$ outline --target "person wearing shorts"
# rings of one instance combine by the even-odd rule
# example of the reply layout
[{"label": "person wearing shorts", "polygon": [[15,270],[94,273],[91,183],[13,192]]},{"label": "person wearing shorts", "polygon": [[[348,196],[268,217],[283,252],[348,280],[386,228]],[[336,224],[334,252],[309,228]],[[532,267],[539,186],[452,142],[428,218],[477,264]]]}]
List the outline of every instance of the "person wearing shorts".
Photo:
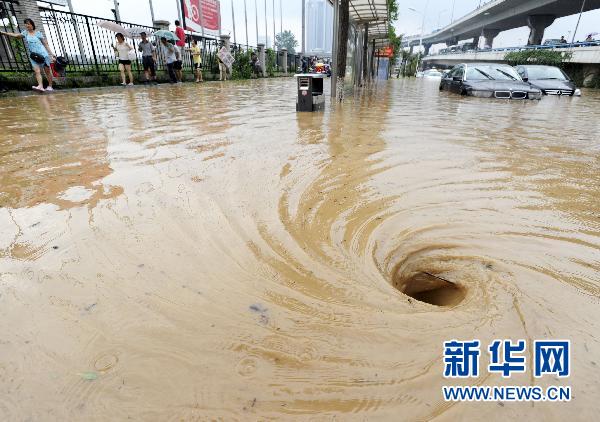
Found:
[{"label": "person wearing shorts", "polygon": [[[42,32],[36,30],[36,25],[32,19],[28,18],[24,20],[25,30],[19,33],[11,33],[0,31],[0,35],[3,35],[15,38],[22,38],[26,45],[30,60],[38,85],[31,87],[37,91],[53,91],[53,76],[50,67],[51,63],[55,61],[56,58]],[[44,90],[42,71],[45,73],[48,81],[48,87]],[[41,59],[40,62],[35,61],[30,55],[34,54]]]},{"label": "person wearing shorts", "polygon": [[196,75],[196,83],[203,82],[202,67],[202,59],[201,55],[202,53],[200,47],[197,42],[197,40],[192,40],[192,47],[188,49],[191,53],[194,67]]},{"label": "person wearing shorts", "polygon": [[[131,61],[129,58],[129,52],[134,49],[126,42],[123,34],[117,32],[116,37],[117,42],[113,47],[118,58],[119,64],[119,68],[121,75],[122,81],[121,85],[126,86],[126,85],[133,86],[133,77],[131,69]],[[129,84],[127,84],[126,73],[128,74],[129,78]]]},{"label": "person wearing shorts", "polygon": [[146,80],[147,83],[152,82],[156,82],[156,49],[148,39],[146,33],[142,31],[141,36],[142,40],[139,45],[138,49],[142,54],[143,69],[144,69]]},{"label": "person wearing shorts", "polygon": [[183,79],[183,74],[182,70],[183,68],[182,53],[182,49],[176,44],[174,47],[177,60],[175,61],[174,65],[174,69],[177,79],[177,83],[182,83]]}]

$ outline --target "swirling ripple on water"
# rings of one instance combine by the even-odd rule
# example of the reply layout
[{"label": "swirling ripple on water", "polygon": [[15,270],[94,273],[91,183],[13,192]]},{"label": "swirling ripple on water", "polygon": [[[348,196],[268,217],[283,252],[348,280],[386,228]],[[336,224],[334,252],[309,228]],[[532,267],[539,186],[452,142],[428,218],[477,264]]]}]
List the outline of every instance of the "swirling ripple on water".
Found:
[{"label": "swirling ripple on water", "polygon": [[[507,417],[559,419],[575,414],[592,421],[598,411],[600,258],[600,124],[592,111],[600,106],[599,93],[588,92],[580,99],[547,98],[540,102],[505,102],[463,98],[439,93],[434,82],[392,80],[319,114],[295,114],[293,81],[275,80],[68,94],[0,101],[0,328],[0,414],[3,420],[135,420],[250,420],[255,418],[373,420],[477,419]],[[480,338],[484,345],[494,338],[571,338],[574,400],[562,405],[451,406],[441,400],[443,340]],[[530,373],[509,380],[514,385],[552,385],[557,379],[533,380]],[[472,384],[504,385],[500,377],[484,376]]]}]

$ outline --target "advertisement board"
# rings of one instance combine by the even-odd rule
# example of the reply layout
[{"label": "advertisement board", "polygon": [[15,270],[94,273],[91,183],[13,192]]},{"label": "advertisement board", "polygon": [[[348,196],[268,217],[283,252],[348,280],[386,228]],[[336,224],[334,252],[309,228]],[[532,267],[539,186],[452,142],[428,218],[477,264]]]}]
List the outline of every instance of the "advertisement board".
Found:
[{"label": "advertisement board", "polygon": [[217,0],[184,0],[184,11],[186,19],[186,30],[197,32],[202,32],[202,28],[209,31],[219,31],[221,22],[220,17],[220,2]]}]

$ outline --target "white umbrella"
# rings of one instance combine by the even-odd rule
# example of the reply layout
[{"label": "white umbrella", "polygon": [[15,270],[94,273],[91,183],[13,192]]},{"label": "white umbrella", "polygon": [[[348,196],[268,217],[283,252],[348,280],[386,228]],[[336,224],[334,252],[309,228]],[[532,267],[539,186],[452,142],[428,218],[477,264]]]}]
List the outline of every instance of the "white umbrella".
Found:
[{"label": "white umbrella", "polygon": [[123,27],[115,22],[111,21],[107,21],[101,20],[96,23],[97,26],[108,30],[116,33],[120,33],[127,37],[131,37],[131,36],[128,30]]},{"label": "white umbrella", "polygon": [[131,38],[141,38],[141,32],[145,32],[149,39],[153,34],[153,31],[150,30],[146,28],[140,27],[132,27],[127,29],[128,32]]}]

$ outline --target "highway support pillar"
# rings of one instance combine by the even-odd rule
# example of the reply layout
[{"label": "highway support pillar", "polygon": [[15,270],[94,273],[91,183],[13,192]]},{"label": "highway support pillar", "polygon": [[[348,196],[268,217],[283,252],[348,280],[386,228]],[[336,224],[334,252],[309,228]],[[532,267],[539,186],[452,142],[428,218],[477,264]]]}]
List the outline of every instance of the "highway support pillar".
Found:
[{"label": "highway support pillar", "polygon": [[493,48],[493,42],[495,38],[499,35],[500,31],[501,30],[493,29],[483,29],[482,31],[482,35],[484,38],[484,47],[485,49],[489,49]]},{"label": "highway support pillar", "polygon": [[530,29],[530,37],[529,35],[528,45],[541,45],[543,40],[545,29],[549,26],[555,21],[556,17],[555,15],[531,15],[527,17],[527,24]]}]

